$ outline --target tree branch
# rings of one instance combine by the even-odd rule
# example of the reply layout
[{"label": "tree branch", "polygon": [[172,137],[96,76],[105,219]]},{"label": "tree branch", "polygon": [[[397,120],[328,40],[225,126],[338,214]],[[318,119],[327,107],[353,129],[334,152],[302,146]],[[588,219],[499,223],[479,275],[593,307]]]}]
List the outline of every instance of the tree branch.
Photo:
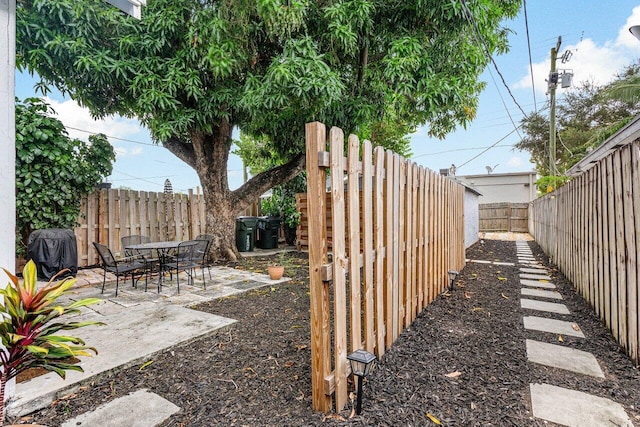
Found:
[{"label": "tree branch", "polygon": [[163,147],[167,149],[176,156],[195,169],[196,161],[196,157],[194,151],[193,145],[191,143],[187,143],[175,136],[171,136],[168,140],[162,142]]},{"label": "tree branch", "polygon": [[236,190],[232,192],[233,206],[237,207],[238,211],[245,209],[248,205],[258,199],[264,192],[273,187],[284,183],[292,179],[296,176],[304,169],[306,162],[306,157],[304,153],[301,153],[285,164],[263,172],[257,175]]}]

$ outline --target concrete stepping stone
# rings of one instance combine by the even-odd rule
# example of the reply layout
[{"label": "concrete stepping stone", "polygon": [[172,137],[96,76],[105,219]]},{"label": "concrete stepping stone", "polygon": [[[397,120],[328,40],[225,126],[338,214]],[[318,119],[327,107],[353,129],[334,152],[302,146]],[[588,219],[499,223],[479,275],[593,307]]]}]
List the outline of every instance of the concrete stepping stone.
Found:
[{"label": "concrete stepping stone", "polygon": [[528,255],[532,256],[533,254],[531,250],[525,249],[517,249],[517,254],[520,255]]},{"label": "concrete stepping stone", "polygon": [[[585,338],[584,334],[574,322],[551,319],[535,316],[524,316],[523,321],[525,329],[533,330],[577,337],[581,338]],[[578,327],[578,331],[574,329],[574,326]]]},{"label": "concrete stepping stone", "polygon": [[85,413],[65,422],[61,427],[94,426],[125,427],[155,427],[180,410],[180,408],[171,402],[154,393],[150,392],[146,389],[142,389],[130,394],[116,399],[100,406],[93,411]]},{"label": "concrete stepping stone", "polygon": [[526,342],[527,356],[529,361],[543,365],[601,378],[605,377],[595,357],[591,353],[563,346],[527,339]]},{"label": "concrete stepping stone", "polygon": [[517,256],[518,260],[523,261],[537,261],[535,257],[531,256]]},{"label": "concrete stepping stone", "polygon": [[542,288],[551,289],[555,289],[556,287],[553,283],[527,279],[521,279],[520,281],[521,285],[526,286]]},{"label": "concrete stepping stone", "polygon": [[545,384],[530,384],[532,407],[534,417],[571,427],[598,426],[618,426],[633,427],[632,423],[621,405],[608,399],[595,396],[582,392]]},{"label": "concrete stepping stone", "polygon": [[516,263],[508,262],[494,262],[495,265],[510,266],[514,266],[515,264]]},{"label": "concrete stepping stone", "polygon": [[563,299],[559,292],[538,289],[526,288],[521,288],[521,294],[525,296],[539,297],[542,298],[556,299],[561,300]]},{"label": "concrete stepping stone", "polygon": [[543,274],[547,273],[547,270],[540,268],[525,268],[523,267],[518,270],[523,273],[538,274]]},{"label": "concrete stepping stone", "polygon": [[520,276],[521,279],[543,280],[552,280],[550,276],[542,274],[537,274],[521,273]]},{"label": "concrete stepping stone", "polygon": [[551,312],[561,314],[571,314],[565,304],[542,301],[523,298],[521,301],[521,308],[542,311]]}]

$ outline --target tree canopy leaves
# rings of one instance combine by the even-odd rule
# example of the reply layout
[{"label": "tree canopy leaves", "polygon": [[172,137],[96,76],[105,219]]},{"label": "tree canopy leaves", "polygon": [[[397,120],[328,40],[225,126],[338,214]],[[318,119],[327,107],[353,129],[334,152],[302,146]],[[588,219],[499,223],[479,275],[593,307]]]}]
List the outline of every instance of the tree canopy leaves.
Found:
[{"label": "tree canopy leaves", "polygon": [[281,149],[302,136],[301,123],[319,119],[354,132],[359,124],[381,120],[388,110],[410,125],[429,123],[432,135],[442,136],[458,124],[465,124],[477,106],[476,97],[483,85],[476,80],[488,62],[484,49],[471,35],[476,24],[489,51],[505,51],[507,41],[499,20],[516,15],[520,2],[491,0],[452,2],[428,1],[408,2],[380,0],[320,1],[303,0],[219,1],[179,0],[151,0],[143,10],[143,20],[131,19],[100,0],[24,0],[18,4],[18,66],[38,72],[42,78],[91,109],[99,117],[115,113],[140,119],[160,142],[171,137],[186,138],[194,129],[207,133],[223,117],[249,132],[267,134]]}]

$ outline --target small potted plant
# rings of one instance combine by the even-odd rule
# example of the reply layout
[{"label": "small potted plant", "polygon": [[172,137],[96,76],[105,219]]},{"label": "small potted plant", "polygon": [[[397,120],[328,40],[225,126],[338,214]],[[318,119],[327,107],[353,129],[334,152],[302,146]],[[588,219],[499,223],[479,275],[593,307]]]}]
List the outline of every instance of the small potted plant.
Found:
[{"label": "small potted plant", "polygon": [[[82,367],[68,362],[69,358],[92,355],[88,351],[97,352],[95,348],[86,346],[84,341],[79,338],[58,334],[61,331],[75,329],[86,326],[103,324],[95,321],[79,322],[75,321],[67,322],[61,321],[61,316],[80,312],[79,308],[99,302],[99,298],[88,298],[73,302],[67,306],[55,305],[57,299],[62,295],[75,283],[76,279],[72,277],[53,283],[65,270],[58,273],[42,289],[37,289],[37,277],[36,264],[30,260],[23,269],[23,279],[22,284],[18,278],[5,269],[3,269],[11,281],[4,289],[0,289],[0,294],[3,300],[0,304],[0,338],[5,349],[0,351],[0,361],[2,368],[0,375],[0,401],[4,403],[4,395],[7,382],[25,370],[38,367],[56,373],[64,379],[66,370],[83,371]],[[4,421],[4,405],[0,413],[0,427]]]},{"label": "small potted plant", "polygon": [[269,275],[271,280],[279,280],[283,277],[286,261],[285,252],[281,252],[278,256],[274,264],[267,267]]}]

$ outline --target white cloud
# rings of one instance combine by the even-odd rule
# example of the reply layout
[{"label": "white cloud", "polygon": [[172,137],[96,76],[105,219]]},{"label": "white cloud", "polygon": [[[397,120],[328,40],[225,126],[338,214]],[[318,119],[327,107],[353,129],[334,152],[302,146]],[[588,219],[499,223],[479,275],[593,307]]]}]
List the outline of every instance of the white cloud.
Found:
[{"label": "white cloud", "polygon": [[[630,64],[634,56],[628,49],[609,43],[599,46],[590,39],[585,39],[575,45],[571,45],[561,48],[560,55],[567,49],[573,52],[571,60],[565,64],[558,62],[556,66],[558,70],[567,70],[574,73],[573,82],[574,87],[583,82],[592,81],[598,84],[605,84],[612,80],[617,72],[621,71],[625,66]],[[536,93],[546,93],[547,89],[546,81],[550,70],[550,60],[548,59],[543,62],[533,64],[534,79],[536,83]],[[531,88],[531,77],[530,72],[515,84],[513,88]],[[635,41],[640,47],[640,41]]]},{"label": "white cloud", "polygon": [[[600,85],[605,84],[613,80],[616,74],[640,55],[640,42],[628,30],[630,26],[640,24],[640,6],[634,8],[626,23],[619,28],[617,40],[599,45],[589,38],[585,39],[574,45],[563,45],[560,50],[559,55],[570,49],[573,55],[568,63],[564,64],[557,62],[557,68],[570,70],[574,73],[573,82],[574,87],[583,82],[592,81]],[[536,86],[536,92],[543,94],[547,92],[547,80],[550,68],[550,59],[546,58],[543,62],[533,63],[533,73]],[[514,88],[531,89],[531,71],[514,84]],[[567,89],[559,89],[560,93]]]},{"label": "white cloud", "polygon": [[618,37],[615,43],[618,46],[624,47],[636,52],[640,52],[640,41],[633,36],[629,31],[629,27],[636,25],[640,25],[640,6],[636,6],[632,11],[632,14],[628,18],[626,22],[619,30]]},{"label": "white cloud", "polygon": [[66,126],[70,137],[86,140],[91,133],[103,133],[109,136],[121,138],[130,138],[132,134],[135,134],[143,130],[138,121],[133,119],[127,119],[117,116],[113,116],[99,120],[94,120],[91,116],[88,109],[82,107],[72,100],[66,100],[62,102],[46,97],[45,101],[51,106],[56,113],[56,117]]},{"label": "white cloud", "polygon": [[130,157],[137,156],[143,154],[143,150],[142,147],[138,147],[128,148],[121,146],[114,146],[114,152],[115,150],[117,158]]},{"label": "white cloud", "polygon": [[508,160],[507,165],[514,168],[517,168],[523,165],[524,163],[522,159],[519,157],[516,156],[512,157]]}]

